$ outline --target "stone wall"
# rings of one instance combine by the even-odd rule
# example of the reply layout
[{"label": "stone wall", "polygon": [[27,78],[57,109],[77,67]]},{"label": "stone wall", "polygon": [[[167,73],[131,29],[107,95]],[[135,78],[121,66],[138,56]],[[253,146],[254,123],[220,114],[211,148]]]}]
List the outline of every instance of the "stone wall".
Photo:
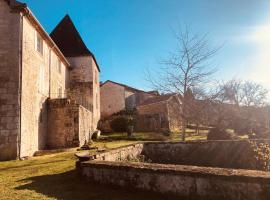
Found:
[{"label": "stone wall", "polygon": [[125,89],[124,87],[117,84],[111,83],[112,82],[107,82],[107,83],[101,86],[101,118],[105,118],[112,115],[113,114],[125,109]]},{"label": "stone wall", "polygon": [[[236,140],[234,141],[214,141],[184,142],[153,142],[145,143],[143,153],[146,157],[150,158],[154,163],[170,164],[193,165],[200,166],[217,167],[224,168],[247,169],[257,169],[254,160],[251,155],[251,150],[250,145],[248,140]],[[256,141],[265,143],[270,144],[270,140],[256,140]]]},{"label": "stone wall", "polygon": [[111,162],[101,161],[88,161],[81,164],[81,174],[89,179],[89,180],[104,184],[109,184],[138,189],[156,192],[168,195],[172,195],[176,198],[191,199],[216,200],[268,200],[270,195],[270,173],[259,171],[239,170],[215,168],[177,165],[169,165],[145,163],[112,162]]},{"label": "stone wall", "polygon": [[[77,169],[83,176],[92,181],[104,184],[109,184],[138,189],[172,195],[172,199],[177,198],[189,199],[222,200],[268,200],[270,195],[270,172],[252,170],[221,168],[216,168],[220,165],[225,166],[221,162],[230,164],[225,167],[233,167],[231,163],[248,162],[245,157],[247,157],[246,152],[247,148],[246,141],[208,141],[204,142],[175,143],[167,142],[152,142],[140,143],[119,148],[104,152],[91,154],[87,153],[76,153],[81,162],[77,162]],[[152,163],[132,162],[128,162],[124,159],[131,157],[135,157],[141,154],[146,155],[153,161]],[[216,164],[215,168],[211,167],[203,167],[187,165],[183,165],[188,157],[188,153],[194,163],[186,163],[202,165],[201,161],[204,161],[203,165],[208,165],[205,161],[213,163],[212,165]],[[264,142],[270,145],[270,140],[261,140],[260,142]],[[161,163],[170,163],[172,164],[159,164]],[[231,154],[234,150],[235,154]],[[174,165],[173,163],[182,165]],[[229,154],[224,151],[229,151]]]},{"label": "stone wall", "polygon": [[72,101],[65,99],[56,99],[54,100],[49,100],[48,121],[48,131],[47,146],[49,149],[60,148],[65,148],[78,147],[83,145],[85,141],[88,141],[92,130],[91,123],[92,125],[92,113],[88,110]]},{"label": "stone wall", "polygon": [[170,131],[175,132],[177,132],[181,130],[182,126],[182,107],[180,101],[177,97],[178,96],[174,96],[169,100],[168,105],[168,117],[169,127]]},{"label": "stone wall", "polygon": [[71,82],[69,85],[69,87],[67,93],[67,98],[68,98],[77,102],[77,103],[86,107],[90,110],[92,111],[93,109],[93,87],[91,82]]},{"label": "stone wall", "polygon": [[[98,122],[100,118],[100,93],[99,76],[99,72],[93,57],[89,56],[82,56],[80,57],[71,57],[67,58],[71,65],[72,69],[70,72],[70,77],[69,77],[71,85],[73,84],[73,85],[79,82],[83,82],[89,84],[91,84],[91,95],[93,111],[93,126],[95,130],[97,127]],[[71,88],[71,93],[72,91],[72,86]]]},{"label": "stone wall", "polygon": [[[21,157],[32,156],[35,152],[46,148],[47,132],[47,120],[48,116],[47,99],[63,98],[68,84],[67,66],[64,65],[63,62],[56,54],[44,37],[42,37],[43,41],[43,52],[42,54],[36,50],[36,34],[42,35],[30,20],[25,15],[23,18],[23,47],[22,60],[23,64],[22,71],[22,88],[21,111],[22,124],[21,125]],[[57,66],[60,61],[61,63],[61,69]]]},{"label": "stone wall", "polygon": [[75,154],[80,160],[81,161],[93,160],[98,161],[121,161],[129,159],[136,158],[140,155],[141,155],[143,148],[143,144],[141,143],[135,143],[137,144],[128,145],[100,152],[96,152],[89,154],[89,152],[80,152]]},{"label": "stone wall", "polygon": [[20,43],[20,13],[11,13],[9,8],[6,2],[1,0],[0,3],[0,160],[15,159],[18,155],[19,148],[17,143],[19,135],[19,130],[20,124],[19,116],[20,88],[19,84],[20,82]]},{"label": "stone wall", "polygon": [[159,132],[165,130],[169,130],[168,115],[168,111],[167,102],[165,101],[163,102],[162,102],[151,104],[140,106],[137,107],[138,114],[138,118],[136,121],[136,131],[151,132],[155,132],[155,131]]}]

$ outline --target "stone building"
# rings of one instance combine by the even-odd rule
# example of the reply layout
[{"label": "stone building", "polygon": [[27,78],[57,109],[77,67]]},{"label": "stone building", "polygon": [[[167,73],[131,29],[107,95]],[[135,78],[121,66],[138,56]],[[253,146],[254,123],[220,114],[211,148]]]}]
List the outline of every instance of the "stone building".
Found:
[{"label": "stone building", "polygon": [[101,101],[101,118],[105,118],[111,116],[111,115],[123,110],[130,110],[134,109],[138,105],[145,101],[147,99],[155,96],[159,94],[158,93],[153,91],[147,92],[119,83],[113,81],[107,80],[106,82],[102,83],[100,87]]},{"label": "stone building", "polygon": [[144,102],[137,106],[138,118],[136,124],[136,131],[149,132],[157,131],[160,132],[167,131],[171,132],[180,131],[182,124],[181,114],[182,110],[181,104],[181,99],[179,95],[175,94],[167,94],[153,97],[146,100]]},{"label": "stone building", "polygon": [[124,110],[131,110],[135,108],[137,111],[137,116],[135,130],[138,131],[147,131],[145,132],[156,131],[160,132],[163,131],[179,131],[181,128],[181,100],[179,95],[173,94],[159,95],[159,93],[155,91],[148,92],[136,89],[126,85],[108,80],[101,85],[101,119],[100,127],[102,131],[107,132],[112,131],[110,127],[110,121],[116,117],[112,115]]},{"label": "stone building", "polygon": [[99,67],[94,56],[85,45],[69,16],[65,17],[49,36],[27,6],[27,5],[14,0],[0,0],[0,160],[12,159],[32,156],[36,151],[51,148],[57,148],[76,147],[81,145],[88,140],[94,130],[96,130],[100,114]]}]

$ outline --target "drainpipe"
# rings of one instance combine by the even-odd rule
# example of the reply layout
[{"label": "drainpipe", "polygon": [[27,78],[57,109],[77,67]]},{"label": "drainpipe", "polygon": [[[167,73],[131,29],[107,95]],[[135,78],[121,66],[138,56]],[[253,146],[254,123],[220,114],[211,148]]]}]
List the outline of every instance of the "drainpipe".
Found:
[{"label": "drainpipe", "polygon": [[18,137],[17,148],[18,158],[21,159],[21,141],[22,123],[22,119],[21,115],[22,111],[21,105],[22,99],[22,74],[23,56],[23,20],[24,14],[22,13],[20,13],[20,18],[19,35],[19,77],[19,89],[18,93],[19,97],[19,130]]}]

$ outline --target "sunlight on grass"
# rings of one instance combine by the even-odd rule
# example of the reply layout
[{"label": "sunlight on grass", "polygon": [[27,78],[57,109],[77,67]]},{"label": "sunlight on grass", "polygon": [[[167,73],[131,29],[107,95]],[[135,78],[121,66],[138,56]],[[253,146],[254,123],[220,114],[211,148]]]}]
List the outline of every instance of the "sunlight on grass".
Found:
[{"label": "sunlight on grass", "polygon": [[[89,199],[98,200],[102,199],[111,200],[127,199],[131,200],[140,199],[165,199],[159,194],[155,194],[140,192],[135,193],[122,189],[105,186],[100,186],[94,183],[86,183],[85,180],[79,177],[75,170],[75,164],[76,160],[74,155],[75,151],[71,152],[59,153],[31,158],[30,160],[20,161],[16,161],[0,162],[0,199],[10,200],[14,200],[55,199],[63,199],[67,200],[82,199]],[[102,136],[99,140],[93,142],[92,147],[96,147],[100,149],[108,149],[115,148],[143,141],[180,141],[181,137],[181,134],[175,133],[170,136],[165,136],[160,133],[135,133],[132,138],[127,137],[126,133],[114,133],[112,134]],[[206,136],[193,135],[195,133],[189,133],[187,139],[188,140],[197,140],[206,139]]]}]

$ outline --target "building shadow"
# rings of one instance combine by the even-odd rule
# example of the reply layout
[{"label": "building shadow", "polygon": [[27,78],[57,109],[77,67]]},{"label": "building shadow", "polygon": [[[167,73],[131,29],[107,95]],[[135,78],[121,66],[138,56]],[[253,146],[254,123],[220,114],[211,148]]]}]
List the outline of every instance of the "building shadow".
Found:
[{"label": "building shadow", "polygon": [[102,185],[95,183],[87,181],[83,178],[79,176],[75,169],[64,173],[32,177],[20,181],[27,181],[28,183],[24,185],[20,186],[15,189],[20,190],[28,190],[36,192],[52,198],[67,200],[84,200],[88,199],[95,200],[146,200],[152,199],[159,200],[173,199],[171,197],[167,197],[159,194],[132,190],[106,185]]}]

